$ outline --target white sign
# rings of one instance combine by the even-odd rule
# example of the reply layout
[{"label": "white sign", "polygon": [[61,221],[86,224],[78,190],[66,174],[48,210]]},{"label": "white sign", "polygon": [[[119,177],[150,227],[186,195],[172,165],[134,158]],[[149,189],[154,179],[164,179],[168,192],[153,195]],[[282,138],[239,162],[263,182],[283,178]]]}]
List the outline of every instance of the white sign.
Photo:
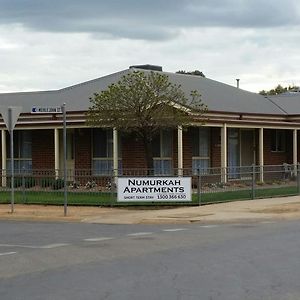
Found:
[{"label": "white sign", "polygon": [[192,200],[191,191],[191,177],[120,177],[117,182],[118,198],[118,202],[148,202],[166,202],[164,201],[173,202],[186,202]]},{"label": "white sign", "polygon": [[32,107],[31,112],[32,113],[62,113],[62,108],[59,106],[55,107]]}]

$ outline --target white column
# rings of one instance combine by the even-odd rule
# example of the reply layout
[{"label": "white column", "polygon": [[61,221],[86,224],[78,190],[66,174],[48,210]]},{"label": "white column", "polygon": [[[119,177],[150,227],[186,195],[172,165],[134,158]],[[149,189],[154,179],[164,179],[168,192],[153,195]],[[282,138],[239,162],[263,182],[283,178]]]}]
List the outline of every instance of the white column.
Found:
[{"label": "white column", "polygon": [[264,180],[263,168],[264,164],[264,133],[263,128],[259,128],[259,157],[260,175],[260,181],[263,182]]},{"label": "white column", "polygon": [[178,131],[177,129],[178,135],[178,175],[181,176],[183,175],[183,139],[182,130],[182,126],[178,126]]},{"label": "white column", "polygon": [[113,165],[114,175],[117,176],[118,174],[118,132],[116,128],[114,128],[113,131]]},{"label": "white column", "polygon": [[60,160],[59,153],[60,155],[59,138],[59,129],[55,128],[54,131],[54,142],[55,166],[55,175],[57,179],[59,177],[59,173],[60,163],[59,165]]},{"label": "white column", "polygon": [[7,161],[6,144],[6,132],[5,130],[1,130],[1,149],[2,167],[2,187],[6,187],[6,179]]},{"label": "white column", "polygon": [[223,126],[221,129],[221,166],[222,182],[226,183],[227,181],[227,125],[225,122]]},{"label": "white column", "polygon": [[297,165],[298,161],[296,160],[298,160],[297,155],[297,129],[294,129],[293,132],[293,161],[294,171],[294,175],[297,175]]}]

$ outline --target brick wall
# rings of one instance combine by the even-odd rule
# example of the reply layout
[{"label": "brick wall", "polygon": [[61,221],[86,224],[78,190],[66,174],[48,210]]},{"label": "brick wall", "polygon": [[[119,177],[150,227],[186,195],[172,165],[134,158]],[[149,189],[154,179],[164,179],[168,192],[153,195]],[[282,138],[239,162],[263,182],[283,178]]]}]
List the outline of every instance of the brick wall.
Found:
[{"label": "brick wall", "polygon": [[32,133],[32,167],[34,170],[41,169],[54,169],[55,164],[54,147],[54,130],[52,129],[46,130],[33,130]]},{"label": "brick wall", "polygon": [[122,142],[121,140],[122,146],[122,163],[123,169],[131,169],[142,168],[146,168],[146,163],[144,147],[141,141],[137,140],[133,135],[128,136],[128,135],[122,137]]},{"label": "brick wall", "polygon": [[[1,157],[0,162],[0,167],[2,170],[2,153],[0,156]],[[2,142],[0,137],[0,149],[2,149]]]},{"label": "brick wall", "polygon": [[77,129],[75,130],[74,139],[74,144],[75,150],[74,148],[75,166],[75,170],[86,169],[91,169],[92,165],[92,148],[91,133],[91,129],[87,128],[83,128],[85,129]]},{"label": "brick wall", "polygon": [[211,162],[210,166],[214,168],[218,168],[221,167],[221,128],[212,127],[211,130]]}]

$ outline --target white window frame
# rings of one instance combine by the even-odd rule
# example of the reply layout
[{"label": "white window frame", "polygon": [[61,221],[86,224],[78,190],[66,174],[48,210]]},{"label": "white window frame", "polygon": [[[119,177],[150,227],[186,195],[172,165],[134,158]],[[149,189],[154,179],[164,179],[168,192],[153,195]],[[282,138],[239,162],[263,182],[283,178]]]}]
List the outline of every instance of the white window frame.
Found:
[{"label": "white window frame", "polygon": [[[92,149],[92,172],[93,176],[111,176],[113,173],[113,138],[111,134],[112,143],[110,143],[109,142],[110,137],[108,136],[108,132],[110,129],[112,133],[114,129],[106,128],[99,128],[101,130],[105,130],[106,132],[106,145],[107,149],[106,150],[106,154],[111,153],[111,156],[101,157],[94,157],[94,142],[95,144],[94,138],[94,134],[93,130],[98,130],[94,128],[92,130],[92,141],[91,145]],[[119,153],[118,162],[118,168],[120,172],[122,168],[122,158],[120,157],[121,151],[121,143],[120,134],[118,137],[119,140],[118,143],[119,150],[118,148]],[[94,167],[97,162],[107,163],[108,167],[107,169],[99,169]],[[108,147],[111,144],[112,149],[110,151]]]},{"label": "white window frame", "polygon": [[[173,160],[172,156],[173,150],[173,133],[172,129],[161,129],[159,133],[159,148],[160,156],[158,157],[153,157],[154,169],[154,175],[171,175],[171,174],[173,170]],[[164,134],[167,130],[170,134],[171,140],[170,142],[171,148],[170,150],[171,156],[161,156],[161,152],[162,154],[164,151],[164,142],[163,138]],[[161,169],[155,169],[155,161],[163,163],[164,162],[170,162],[170,164],[169,171],[165,172],[165,170]]]},{"label": "white window frame", "polygon": [[[31,173],[32,169],[32,131],[18,130],[17,130],[13,132],[15,134],[18,141],[17,142],[17,154],[16,156],[14,152],[14,170],[16,174],[30,171]],[[30,146],[31,148],[31,156],[29,157],[21,157],[21,149],[25,144],[21,143],[21,135],[29,132],[31,136]],[[7,157],[6,162],[7,166],[7,170],[10,171],[11,167],[11,158]],[[7,143],[8,147],[7,156],[11,156],[10,155],[10,144],[9,142]],[[29,166],[28,168],[24,168],[25,164]],[[16,144],[14,144],[15,148]]]}]

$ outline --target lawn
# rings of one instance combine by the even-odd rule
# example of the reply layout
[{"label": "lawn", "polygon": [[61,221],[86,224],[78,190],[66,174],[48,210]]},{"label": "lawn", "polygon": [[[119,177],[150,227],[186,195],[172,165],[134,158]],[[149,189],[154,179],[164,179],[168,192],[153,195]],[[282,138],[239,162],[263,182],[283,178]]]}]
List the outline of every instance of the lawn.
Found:
[{"label": "lawn", "polygon": [[[116,194],[111,192],[68,192],[67,199],[69,205],[79,205],[102,206],[143,206],[148,205],[152,206],[163,205],[193,205],[223,202],[252,199],[252,190],[243,190],[209,192],[207,192],[200,195],[193,193],[191,202],[142,202],[118,203],[116,200]],[[64,195],[63,191],[34,191],[25,189],[24,191],[15,191],[15,203],[24,204],[62,205],[64,202]],[[282,187],[262,188],[255,189],[255,198],[265,198],[279,196],[297,195],[298,191],[296,186],[280,186]],[[0,203],[4,204],[9,203],[11,195],[9,191],[0,191]]]},{"label": "lawn", "polygon": [[[15,203],[24,204],[33,204],[56,205],[62,205],[64,202],[64,191],[54,191],[56,192],[48,191],[28,191],[24,192],[20,191],[15,191]],[[68,192],[67,197],[68,204],[73,205],[89,205],[93,206],[106,205],[110,205],[116,202],[115,200],[115,196],[111,193],[104,192],[100,193],[86,193],[84,192],[80,193]],[[9,203],[10,201],[11,194],[8,190],[4,192],[0,192],[0,203]]]},{"label": "lawn", "polygon": [[[247,200],[252,199],[252,190],[235,190],[233,191],[229,191],[210,193],[206,193],[201,195],[201,203],[209,203],[224,202],[236,200]],[[297,195],[297,186],[287,186],[285,187],[262,188],[260,188],[255,190],[255,198],[266,198],[282,196]],[[195,197],[199,195],[193,195]]]}]

